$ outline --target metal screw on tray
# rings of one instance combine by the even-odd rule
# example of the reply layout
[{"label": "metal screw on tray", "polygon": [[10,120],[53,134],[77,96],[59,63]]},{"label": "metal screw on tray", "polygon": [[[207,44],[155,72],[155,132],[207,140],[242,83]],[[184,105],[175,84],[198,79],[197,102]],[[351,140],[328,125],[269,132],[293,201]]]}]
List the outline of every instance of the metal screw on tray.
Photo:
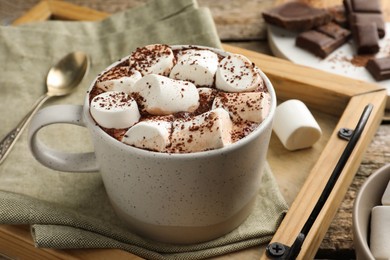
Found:
[{"label": "metal screw on tray", "polygon": [[278,257],[283,256],[286,250],[285,251],[285,246],[283,244],[276,242],[272,243],[267,246],[267,253],[272,257]]},{"label": "metal screw on tray", "polygon": [[341,128],[338,133],[338,135],[339,137],[348,141],[352,136],[354,132],[352,129],[346,128]]},{"label": "metal screw on tray", "polygon": [[49,70],[46,82],[47,92],[39,98],[30,111],[19,123],[15,128],[8,133],[0,143],[0,164],[4,161],[16,142],[31,119],[43,104],[50,98],[56,96],[63,96],[71,93],[84,77],[88,69],[89,61],[87,55],[81,52],[72,52],[64,57],[55,65]]}]

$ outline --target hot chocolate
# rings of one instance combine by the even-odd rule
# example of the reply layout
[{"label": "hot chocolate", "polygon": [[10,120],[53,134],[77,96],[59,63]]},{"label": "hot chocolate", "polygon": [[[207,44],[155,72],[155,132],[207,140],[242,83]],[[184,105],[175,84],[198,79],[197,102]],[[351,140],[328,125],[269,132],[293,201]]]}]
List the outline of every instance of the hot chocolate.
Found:
[{"label": "hot chocolate", "polygon": [[[29,139],[31,151],[40,163],[55,170],[79,172],[99,171],[108,197],[118,217],[140,236],[167,243],[193,244],[208,241],[227,234],[244,222],[256,204],[263,175],[276,107],[276,97],[272,84],[266,75],[244,57],[205,47],[152,45],[138,49],[129,56],[112,64],[92,82],[82,105],[67,105],[49,106],[39,112],[31,121]],[[37,133],[46,126],[65,123],[86,127],[91,135],[94,148],[93,152],[69,153],[45,146]]]},{"label": "hot chocolate", "polygon": [[270,107],[270,96],[257,67],[244,56],[236,54],[221,55],[209,49],[197,47],[173,48],[167,45],[155,44],[136,49],[133,53],[99,75],[90,93],[90,113],[98,125],[111,136],[122,142],[132,146],[153,151],[171,153],[189,153],[217,149],[234,143],[248,135],[267,117]]}]

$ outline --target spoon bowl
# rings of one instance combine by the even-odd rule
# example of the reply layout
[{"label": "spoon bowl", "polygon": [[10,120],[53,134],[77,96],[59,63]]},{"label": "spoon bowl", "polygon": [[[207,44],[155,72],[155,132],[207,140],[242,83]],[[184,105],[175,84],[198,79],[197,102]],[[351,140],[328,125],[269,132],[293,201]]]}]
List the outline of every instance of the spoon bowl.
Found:
[{"label": "spoon bowl", "polygon": [[88,69],[88,59],[85,53],[81,52],[72,52],[67,55],[63,58],[55,65],[49,70],[46,81],[47,91],[47,96],[60,96],[68,94],[80,83],[86,73]]},{"label": "spoon bowl", "polygon": [[79,84],[87,73],[89,65],[89,60],[86,54],[82,52],[72,52],[63,57],[60,61],[49,70],[46,81],[47,92],[38,99],[32,108],[13,130],[8,133],[0,143],[0,164],[4,161],[19,137],[31,119],[39,109],[49,98],[57,96],[63,96],[71,93]]}]

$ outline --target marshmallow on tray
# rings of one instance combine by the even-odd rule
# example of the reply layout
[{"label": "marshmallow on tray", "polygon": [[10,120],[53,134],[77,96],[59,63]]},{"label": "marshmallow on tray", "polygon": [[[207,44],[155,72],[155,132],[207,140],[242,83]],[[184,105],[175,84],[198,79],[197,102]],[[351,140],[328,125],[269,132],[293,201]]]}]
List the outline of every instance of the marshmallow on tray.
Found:
[{"label": "marshmallow on tray", "polygon": [[390,206],[377,206],[372,209],[371,214],[371,221],[370,244],[370,249],[375,259],[390,259],[390,216]]},{"label": "marshmallow on tray", "polygon": [[165,152],[166,147],[170,145],[170,137],[172,126],[171,122],[162,120],[145,120],[147,121],[142,121],[129,128],[123,137],[121,142],[140,148],[161,152]]},{"label": "marshmallow on tray", "polygon": [[174,152],[195,152],[214,149],[223,147],[232,143],[231,136],[232,126],[232,122],[227,111],[221,108],[218,108],[189,119],[177,120],[173,122],[173,128],[171,140],[171,150]]},{"label": "marshmallow on tray", "polygon": [[156,44],[154,45],[149,45],[141,48],[137,48],[130,56],[129,60],[131,69],[139,71],[142,75],[153,74],[157,74],[161,75],[168,76],[175,62],[175,58],[171,49],[168,45]]},{"label": "marshmallow on tray", "polygon": [[150,74],[137,81],[134,87],[134,92],[137,92],[142,98],[141,102],[147,112],[153,115],[166,115],[181,112],[193,112],[199,107],[199,94],[195,85],[189,82],[171,79],[160,75]]},{"label": "marshmallow on tray", "polygon": [[97,81],[96,86],[104,91],[119,91],[127,93],[131,93],[135,82],[142,78],[141,72],[137,71],[133,71],[129,72],[129,67],[118,67],[111,70],[106,73],[102,75]]},{"label": "marshmallow on tray", "polygon": [[198,86],[212,86],[214,82],[214,78],[218,65],[218,55],[212,51],[206,50],[191,49],[189,50],[184,50],[179,52],[177,56],[177,63],[172,69],[170,73],[170,78],[184,80],[192,82]]},{"label": "marshmallow on tray", "polygon": [[91,114],[94,119],[97,123],[103,127],[108,128],[116,128],[118,129],[127,128],[135,124],[140,119],[140,115],[136,101],[131,97],[125,93],[121,92],[113,91],[104,92],[94,97],[91,102],[90,109]]},{"label": "marshmallow on tray", "polygon": [[263,81],[255,66],[249,59],[242,55],[236,54],[232,54],[227,56],[220,61],[218,68],[216,72],[216,88],[228,92],[241,92],[252,91],[263,86]]},{"label": "marshmallow on tray", "polygon": [[318,141],[322,134],[321,129],[314,117],[304,103],[298,100],[288,100],[278,106],[275,112],[273,130],[287,150],[296,150],[311,147],[314,143]]},{"label": "marshmallow on tray", "polygon": [[270,95],[265,92],[247,92],[245,93],[220,93],[214,100],[213,104],[213,108],[221,107],[225,109],[229,112],[230,116],[234,122],[238,122],[243,120],[252,122],[257,123],[261,123],[269,113],[270,101]]}]

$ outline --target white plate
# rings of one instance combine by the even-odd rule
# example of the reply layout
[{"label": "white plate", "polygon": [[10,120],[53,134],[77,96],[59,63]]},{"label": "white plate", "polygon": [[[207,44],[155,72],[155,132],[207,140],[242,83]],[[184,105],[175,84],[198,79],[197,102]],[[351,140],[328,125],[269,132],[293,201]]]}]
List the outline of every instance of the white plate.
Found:
[{"label": "white plate", "polygon": [[[386,107],[390,109],[390,80],[386,80],[377,82],[365,68],[353,65],[351,61],[356,53],[352,41],[349,42],[343,45],[324,59],[317,57],[309,52],[295,46],[295,39],[298,33],[291,32],[281,28],[272,25],[268,25],[268,39],[271,50],[275,56],[289,60],[297,64],[308,66],[332,73],[338,74],[356,79],[378,84],[387,88],[388,98]],[[390,23],[386,23],[386,34],[385,38],[380,40],[380,51],[375,57],[382,57],[390,55]]]}]

